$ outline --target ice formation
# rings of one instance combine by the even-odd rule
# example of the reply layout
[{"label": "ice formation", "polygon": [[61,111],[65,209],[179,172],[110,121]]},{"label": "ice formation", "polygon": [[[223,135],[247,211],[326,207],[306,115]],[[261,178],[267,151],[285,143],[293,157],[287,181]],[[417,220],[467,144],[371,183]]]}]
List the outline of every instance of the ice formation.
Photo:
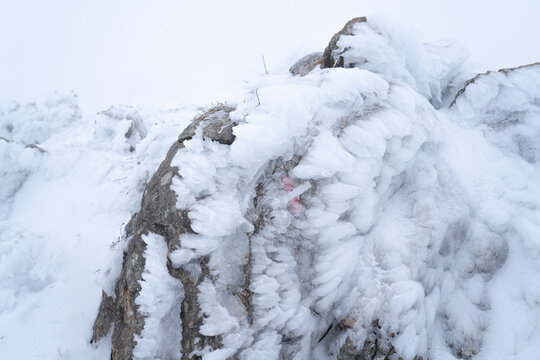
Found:
[{"label": "ice formation", "polygon": [[[87,211],[116,215],[137,210],[114,250],[102,249],[112,269],[93,280],[105,289],[92,338],[98,350],[81,346],[66,356],[73,358],[99,358],[110,351],[113,359],[447,359],[533,359],[540,351],[540,240],[540,179],[538,163],[540,153],[540,66],[536,64],[482,74],[466,82],[463,51],[450,44],[426,44],[378,19],[355,18],[336,34],[323,54],[306,56],[291,75],[266,76],[251,83],[244,102],[216,106],[194,119],[175,142],[170,138],[176,113],[146,116],[131,108],[113,108],[96,116],[96,125],[83,125],[69,100],[58,111],[58,126],[79,134],[77,163],[103,160],[101,167],[64,170],[64,176],[88,176],[87,172],[100,170],[87,179],[88,187],[108,192]],[[25,228],[20,208],[25,185],[44,176],[55,179],[70,156],[57,154],[60,145],[45,136],[37,139],[23,128],[11,140],[0,138],[3,180],[0,246],[0,354],[3,334],[16,317],[19,300],[63,282],[64,291],[73,286],[74,279],[55,279],[63,262],[40,260],[49,253],[38,251],[26,238],[45,248],[43,227]],[[15,134],[11,118],[0,111],[0,126]],[[37,266],[26,270],[17,265],[30,255]],[[121,161],[139,161],[138,167],[117,165]],[[109,182],[122,174],[127,178],[122,185]],[[98,306],[98,291],[87,306]],[[164,140],[174,144],[165,156]],[[38,122],[39,116],[28,115],[29,123]],[[54,156],[65,162],[54,167]],[[39,148],[23,146],[32,140]]]}]

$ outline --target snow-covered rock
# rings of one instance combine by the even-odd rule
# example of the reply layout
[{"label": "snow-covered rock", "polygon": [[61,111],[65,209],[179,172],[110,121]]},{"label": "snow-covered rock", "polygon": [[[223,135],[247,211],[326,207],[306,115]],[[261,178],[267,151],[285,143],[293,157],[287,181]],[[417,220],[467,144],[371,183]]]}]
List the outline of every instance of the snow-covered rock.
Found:
[{"label": "snow-covered rock", "polygon": [[[465,54],[451,44],[426,44],[401,29],[376,18],[355,18],[333,37],[324,53],[307,55],[291,68],[291,74],[267,76],[250,83],[243,102],[212,107],[188,122],[193,110],[149,114],[131,107],[113,107],[84,122],[75,103],[68,99],[41,108],[14,106],[0,113],[0,172],[3,186],[0,190],[0,354],[14,359],[24,331],[41,326],[66,341],[50,346],[43,342],[20,351],[21,357],[144,359],[441,359],[535,359],[540,350],[540,241],[540,144],[540,66],[536,64],[486,73],[465,82]],[[80,300],[60,322],[57,318],[70,299],[53,304],[58,297]],[[118,228],[130,212],[134,214],[118,237]],[[39,130],[45,116],[53,116],[49,127]],[[92,332],[90,321],[102,300]],[[36,210],[24,206],[35,197]],[[30,119],[17,126],[17,117]],[[54,222],[70,225],[57,229]],[[43,206],[58,201],[57,207]]]},{"label": "snow-covered rock", "polygon": [[[538,217],[535,211],[538,192],[534,183],[536,153],[534,123],[538,118],[538,69],[534,66],[500,72],[465,83],[461,80],[464,56],[452,47],[421,43],[380,22],[356,17],[334,36],[323,55],[308,55],[292,68],[299,77],[269,76],[254,86],[244,101],[233,108],[217,107],[197,118],[175,143],[145,191],[141,210],[134,218],[126,236],[130,243],[116,289],[117,318],[113,336],[113,358],[130,358],[135,345],[140,358],[163,357],[144,340],[147,324],[168,322],[173,315],[182,321],[182,332],[159,333],[159,341],[179,344],[183,359],[364,359],[443,359],[483,357],[501,347],[493,341],[493,309],[501,306],[496,294],[498,278],[517,262],[526,261],[518,249],[525,247],[535,251]],[[176,277],[182,284],[178,297],[180,314],[160,310],[160,302],[154,304],[155,314],[134,306],[140,297],[149,298],[143,252],[147,245],[143,237],[159,235],[168,247],[167,257],[161,255],[169,270],[162,281],[173,283]],[[231,133],[221,142],[210,128],[215,126]],[[528,139],[525,154],[516,143],[518,132]],[[514,126],[503,135],[492,133],[508,126]],[[455,96],[450,108],[436,110],[449,102]],[[533,268],[534,252],[526,259]],[[455,86],[466,83],[458,95]]]},{"label": "snow-covered rock", "polygon": [[410,31],[401,28],[382,19],[375,17],[368,20],[364,17],[351,19],[342,30],[334,35],[324,52],[321,62],[321,68],[343,67],[348,68],[356,67],[377,73],[389,80],[403,82],[428,99],[434,107],[439,108],[447,104],[465,80],[462,65],[467,57],[465,51],[450,42],[424,43]]}]

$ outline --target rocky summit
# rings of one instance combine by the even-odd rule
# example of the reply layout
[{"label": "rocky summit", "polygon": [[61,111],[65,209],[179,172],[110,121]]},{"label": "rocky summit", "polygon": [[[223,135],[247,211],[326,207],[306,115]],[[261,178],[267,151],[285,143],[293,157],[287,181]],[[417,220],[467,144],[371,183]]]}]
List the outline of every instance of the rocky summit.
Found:
[{"label": "rocky summit", "polygon": [[[270,76],[240,103],[215,106],[195,117],[174,143],[144,189],[140,207],[125,228],[122,266],[113,292],[104,292],[93,330],[92,342],[97,342],[111,330],[111,359],[488,359],[498,350],[497,338],[522,328],[506,321],[515,310],[506,311],[519,292],[523,297],[519,305],[525,313],[538,311],[540,270],[538,250],[540,183],[536,180],[540,155],[540,65],[534,64],[469,77],[464,54],[453,45],[416,42],[384,23],[361,17],[352,19],[330,41],[325,51],[306,55],[290,68],[291,75]],[[527,267],[528,276],[516,282],[512,275]]]},{"label": "rocky summit", "polygon": [[55,95],[42,102],[0,104],[0,359],[24,359],[299,360],[449,360],[538,359],[540,344],[540,63],[479,73],[474,72],[463,49],[451,42],[424,43],[410,32],[378,17],[355,17],[329,39],[327,48],[307,54],[281,74],[265,74],[246,82],[245,96],[236,102],[161,110],[116,105],[92,115],[81,112],[77,94]]}]

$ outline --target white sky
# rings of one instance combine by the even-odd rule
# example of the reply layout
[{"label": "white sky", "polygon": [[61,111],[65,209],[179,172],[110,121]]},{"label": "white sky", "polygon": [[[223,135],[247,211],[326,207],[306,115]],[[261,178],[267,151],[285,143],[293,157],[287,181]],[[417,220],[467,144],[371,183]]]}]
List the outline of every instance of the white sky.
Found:
[{"label": "white sky", "polygon": [[208,104],[216,100],[236,99],[243,91],[244,81],[263,73],[262,54],[271,73],[285,72],[295,60],[309,52],[323,50],[331,37],[352,17],[375,14],[383,14],[416,31],[424,40],[457,39],[468,48],[473,62],[479,64],[479,70],[495,69],[540,61],[540,0],[451,0],[392,0],[325,0],[222,1],[124,0],[8,0],[0,0],[0,102],[15,100],[40,100],[56,91],[78,93],[85,113],[93,112],[115,104],[127,104],[148,107],[176,107],[188,104]]}]

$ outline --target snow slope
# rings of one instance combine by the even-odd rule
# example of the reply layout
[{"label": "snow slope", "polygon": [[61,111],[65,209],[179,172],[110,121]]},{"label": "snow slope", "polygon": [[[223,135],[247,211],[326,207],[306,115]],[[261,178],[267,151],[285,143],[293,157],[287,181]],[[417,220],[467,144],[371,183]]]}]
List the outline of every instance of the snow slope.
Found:
[{"label": "snow slope", "polygon": [[[188,268],[197,275],[197,260],[208,255],[211,276],[200,284],[198,298],[203,319],[200,335],[221,337],[223,347],[195,349],[205,360],[230,358],[233,354],[242,359],[335,359],[346,347],[360,349],[376,335],[405,360],[421,356],[425,359],[536,359],[540,349],[539,313],[540,309],[540,175],[538,161],[540,157],[540,65],[536,65],[480,75],[458,92],[464,82],[463,55],[449,44],[424,44],[386,23],[369,20],[356,26],[338,42],[335,54],[344,57],[345,68],[316,69],[304,77],[268,76],[250,82],[245,98],[230,115],[236,138],[230,146],[204,138],[200,127],[171,162],[180,171],[172,180],[179,210],[187,210],[194,234],[180,235],[181,248],[169,252],[159,234],[145,234],[147,260],[137,301],[147,318],[134,352],[136,358],[179,358],[180,339],[176,298],[183,296],[178,282],[167,274],[167,258],[175,268]],[[94,349],[88,342],[102,289],[111,295],[125,244],[121,227],[138,208],[144,186],[170,146],[195,113],[195,108],[148,114],[130,107],[114,107],[91,118],[82,117],[75,96],[65,96],[41,104],[7,105],[0,110],[0,201],[0,354],[2,358],[95,359],[108,358],[111,346],[106,338]],[[252,320],[232,290],[243,285],[248,255],[251,268]]]}]

